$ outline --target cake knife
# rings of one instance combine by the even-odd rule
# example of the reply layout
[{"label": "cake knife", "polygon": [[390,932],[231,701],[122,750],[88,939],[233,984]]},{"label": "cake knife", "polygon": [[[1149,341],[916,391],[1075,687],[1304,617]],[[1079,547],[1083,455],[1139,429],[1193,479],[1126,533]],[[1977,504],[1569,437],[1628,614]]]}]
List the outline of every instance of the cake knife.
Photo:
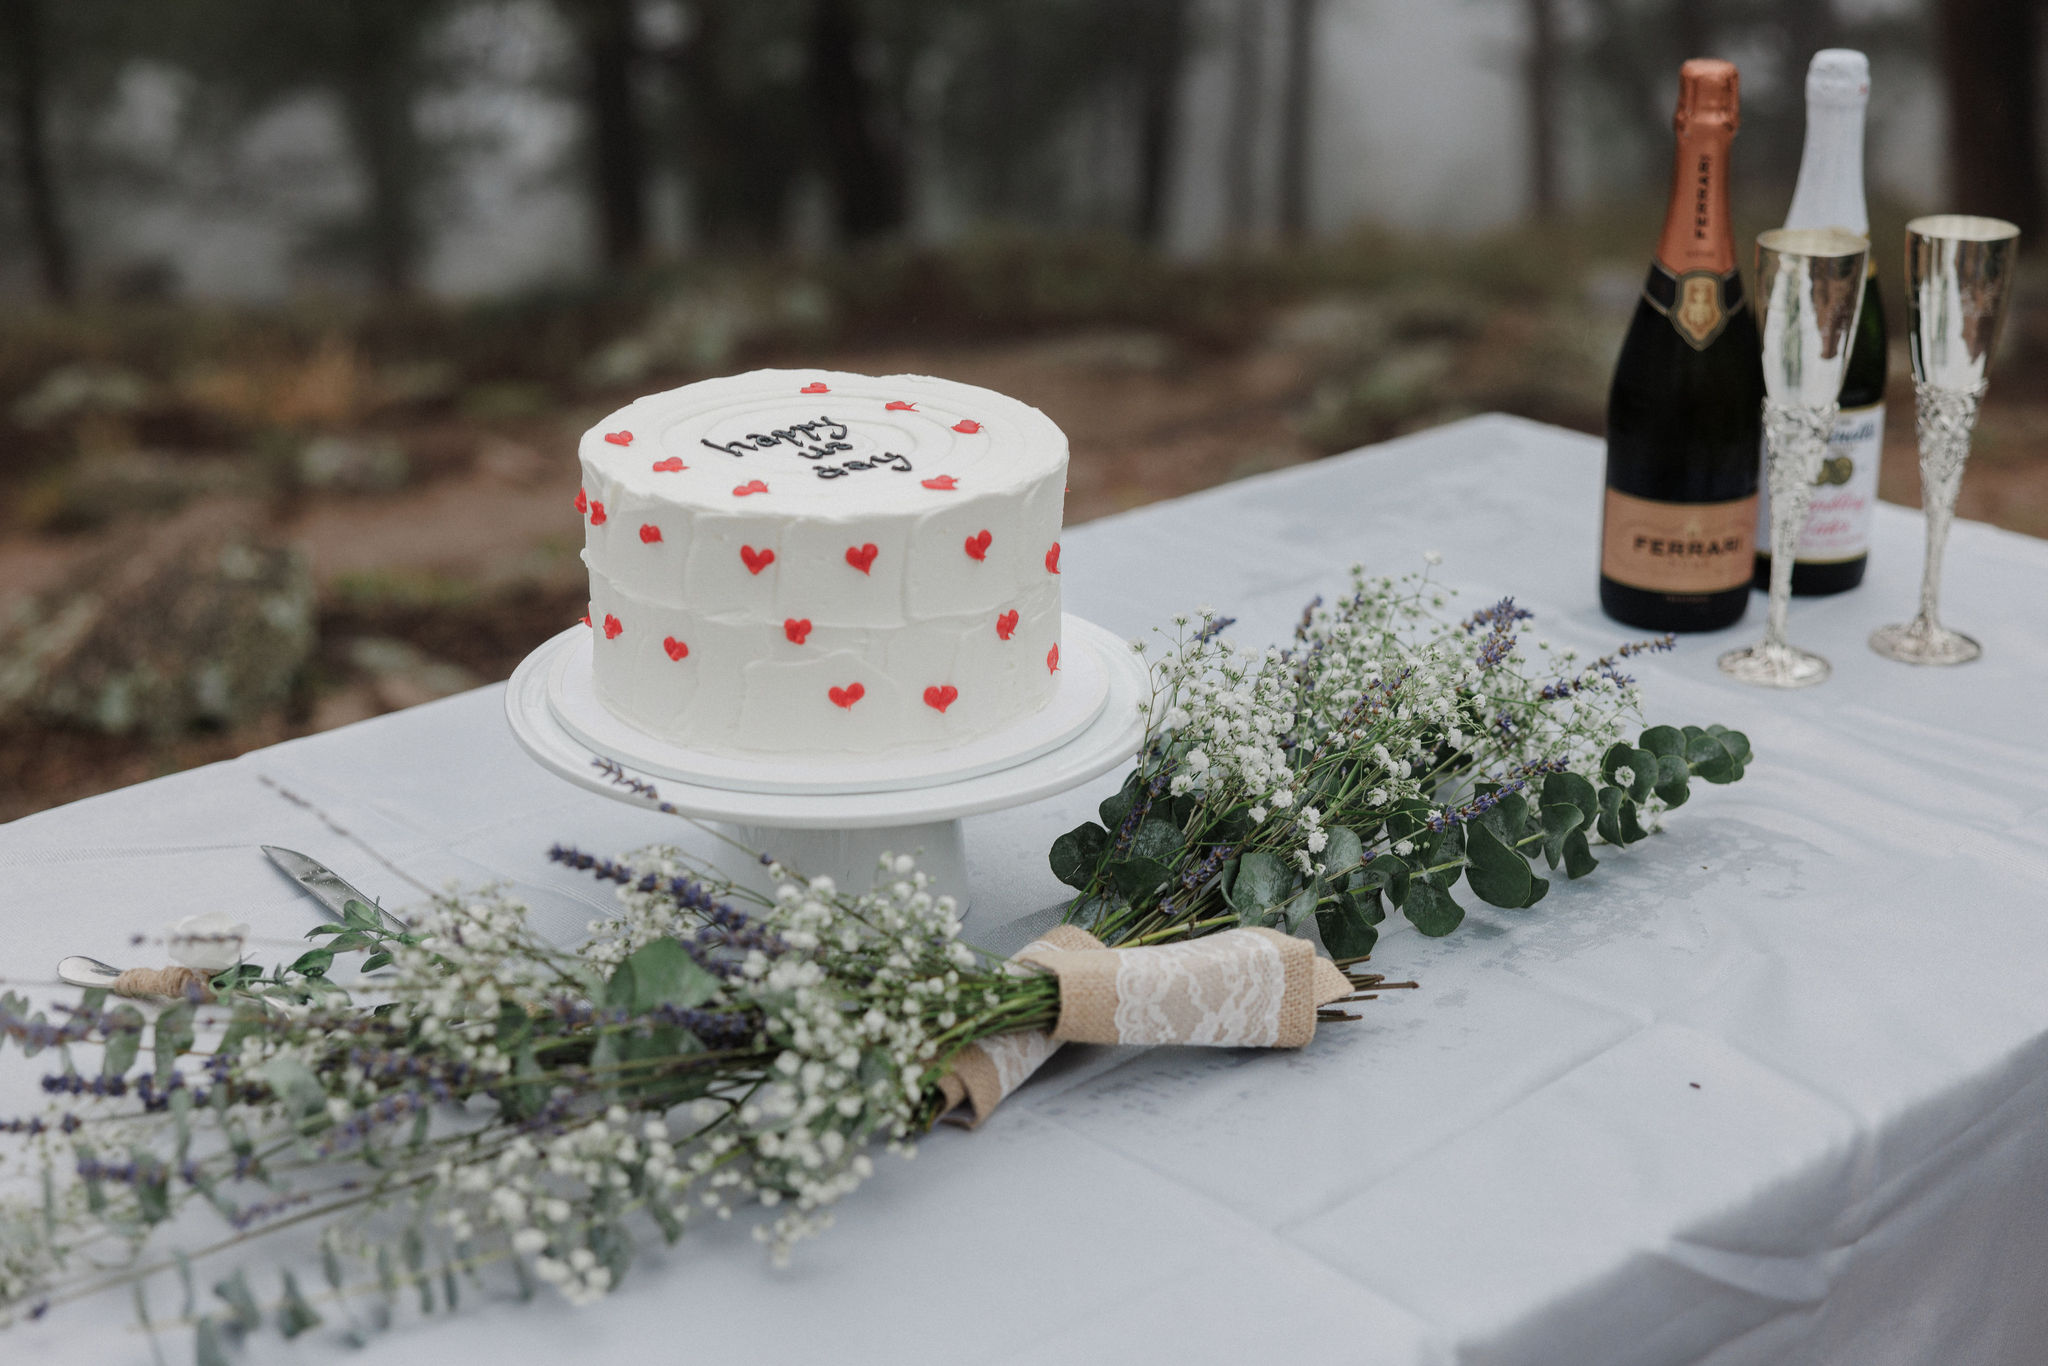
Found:
[{"label": "cake knife", "polygon": [[358,901],[374,910],[392,931],[403,934],[410,928],[406,921],[380,906],[371,898],[324,865],[304,854],[277,846],[261,845],[263,852],[304,891],[316,899],[338,920],[344,916],[344,906],[351,900]]}]

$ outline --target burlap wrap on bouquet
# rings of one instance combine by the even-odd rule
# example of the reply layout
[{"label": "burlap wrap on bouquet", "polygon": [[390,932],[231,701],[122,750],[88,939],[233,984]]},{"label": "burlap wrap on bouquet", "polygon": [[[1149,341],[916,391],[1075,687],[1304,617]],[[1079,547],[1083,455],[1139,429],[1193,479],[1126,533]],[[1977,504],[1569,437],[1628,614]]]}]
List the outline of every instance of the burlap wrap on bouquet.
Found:
[{"label": "burlap wrap on bouquet", "polygon": [[1351,994],[1353,986],[1333,963],[1319,957],[1309,942],[1266,928],[1240,929],[1181,943],[1111,950],[1079,927],[1062,925],[1020,951],[1013,960],[1052,972],[1059,979],[1061,1011],[1053,1033],[1013,1033],[984,1040],[962,1050],[941,1086],[948,1111],[965,1101],[971,1112],[969,1128],[979,1124],[1064,1042],[1235,1047],[1302,1047],[1314,1037],[1317,1007]]}]

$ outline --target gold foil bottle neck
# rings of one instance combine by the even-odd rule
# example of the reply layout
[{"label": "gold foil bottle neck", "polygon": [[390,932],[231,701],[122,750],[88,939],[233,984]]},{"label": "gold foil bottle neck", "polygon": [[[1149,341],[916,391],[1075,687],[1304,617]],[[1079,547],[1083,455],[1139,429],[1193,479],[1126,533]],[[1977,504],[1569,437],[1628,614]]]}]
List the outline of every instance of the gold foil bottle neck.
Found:
[{"label": "gold foil bottle neck", "polygon": [[1700,125],[1717,125],[1732,133],[1739,127],[1739,75],[1735,64],[1721,59],[1697,58],[1685,61],[1681,66],[1678,101],[1674,117],[1674,128],[1681,137],[1692,127]]}]

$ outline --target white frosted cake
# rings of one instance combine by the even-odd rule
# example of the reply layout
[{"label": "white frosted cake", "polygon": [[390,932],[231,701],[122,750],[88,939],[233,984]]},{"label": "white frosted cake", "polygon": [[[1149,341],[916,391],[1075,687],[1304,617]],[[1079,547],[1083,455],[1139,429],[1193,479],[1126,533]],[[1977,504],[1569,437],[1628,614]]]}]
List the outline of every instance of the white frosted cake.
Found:
[{"label": "white frosted cake", "polygon": [[931,377],[764,370],[649,395],[612,414],[582,437],[580,453],[596,693],[609,710],[648,735],[720,755],[835,756],[925,752],[954,746],[1029,716],[1051,698],[1057,672],[1061,613],[1059,543],[1068,453],[1065,435],[1039,410],[989,390]]}]

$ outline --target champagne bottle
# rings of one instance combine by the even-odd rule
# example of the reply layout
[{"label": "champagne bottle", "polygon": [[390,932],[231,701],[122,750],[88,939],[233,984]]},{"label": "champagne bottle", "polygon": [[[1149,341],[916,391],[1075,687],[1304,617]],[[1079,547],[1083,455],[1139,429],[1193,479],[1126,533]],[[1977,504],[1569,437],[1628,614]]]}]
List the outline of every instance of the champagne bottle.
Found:
[{"label": "champagne bottle", "polygon": [[1695,59],[1683,63],[1674,125],[1677,143],[1671,196],[1661,237],[1614,373],[1609,402],[1600,591],[1603,610],[1621,622],[1654,630],[1708,630],[1729,626],[1746,610],[1753,565],[1763,384],[1759,335],[1737,269],[1728,193],[1728,159],[1739,110],[1737,70],[1725,60]]},{"label": "champagne bottle", "polygon": [[[1862,310],[1839,400],[1841,410],[1798,545],[1790,590],[1799,595],[1832,594],[1858,586],[1865,575],[1885,423],[1884,397],[1887,375],[1887,336],[1874,257],[1868,273]],[[1806,78],[1807,126],[1799,174],[1785,226],[1791,228],[1839,227],[1864,235],[1869,231],[1862,166],[1865,110],[1868,99],[1868,60],[1860,51],[1830,49],[1815,53]],[[1768,489],[1763,488],[1758,522],[1755,585],[1767,591],[1770,568]]]}]

